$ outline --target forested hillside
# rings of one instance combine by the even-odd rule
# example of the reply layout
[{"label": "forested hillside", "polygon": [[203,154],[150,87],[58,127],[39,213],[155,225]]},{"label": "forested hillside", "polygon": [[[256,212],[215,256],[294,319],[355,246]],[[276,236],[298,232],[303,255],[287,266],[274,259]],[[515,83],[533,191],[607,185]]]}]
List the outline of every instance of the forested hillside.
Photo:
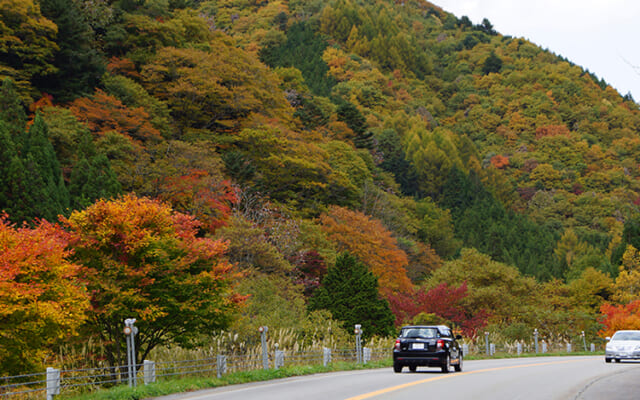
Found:
[{"label": "forested hillside", "polygon": [[[141,325],[141,353],[166,344],[198,345],[215,329],[252,336],[259,325],[322,336],[317,326],[340,326],[347,331],[360,322],[367,336],[392,334],[396,326],[413,321],[445,322],[473,338],[478,329],[497,331],[513,340],[527,338],[535,327],[544,335],[576,336],[583,330],[591,339],[623,326],[639,328],[640,242],[640,105],[583,68],[524,39],[501,35],[486,18],[479,26],[423,0],[219,0],[0,0],[0,210],[0,372],[22,373],[40,366],[64,339],[104,341],[110,363],[118,363],[120,320],[135,316]],[[25,331],[35,334],[23,341]]]}]

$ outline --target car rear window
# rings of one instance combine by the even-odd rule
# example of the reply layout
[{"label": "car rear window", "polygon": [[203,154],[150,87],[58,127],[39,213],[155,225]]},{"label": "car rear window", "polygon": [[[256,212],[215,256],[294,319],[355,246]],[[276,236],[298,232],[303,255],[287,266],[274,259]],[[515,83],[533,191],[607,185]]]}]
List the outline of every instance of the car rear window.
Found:
[{"label": "car rear window", "polygon": [[612,339],[615,340],[640,340],[640,331],[636,332],[618,332],[614,335]]},{"label": "car rear window", "polygon": [[439,333],[437,328],[406,328],[401,331],[401,337],[408,338],[434,338],[439,337]]}]

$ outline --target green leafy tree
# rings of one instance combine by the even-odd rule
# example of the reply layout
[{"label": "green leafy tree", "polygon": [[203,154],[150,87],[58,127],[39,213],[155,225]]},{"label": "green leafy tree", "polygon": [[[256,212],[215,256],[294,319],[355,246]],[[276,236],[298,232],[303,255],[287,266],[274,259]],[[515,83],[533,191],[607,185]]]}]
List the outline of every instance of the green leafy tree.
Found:
[{"label": "green leafy tree", "polygon": [[283,256],[273,244],[268,241],[264,231],[253,224],[248,220],[240,216],[236,216],[231,219],[231,223],[227,226],[219,229],[216,235],[221,239],[228,241],[229,255],[229,260],[243,270],[247,270],[258,271],[269,274],[282,274],[291,270],[292,266]]},{"label": "green leafy tree", "polygon": [[142,71],[147,90],[154,96],[166,101],[177,126],[179,135],[190,134],[212,135],[211,132],[236,130],[246,118],[255,113],[274,118],[279,117],[286,120],[292,110],[279,89],[274,74],[251,54],[234,46],[231,40],[219,34],[211,42],[210,52],[192,49],[164,48],[155,57]]},{"label": "green leafy tree", "polygon": [[53,22],[42,15],[39,3],[32,0],[0,0],[0,78],[8,77],[14,80],[21,98],[25,99],[28,104],[32,101],[32,97],[36,94],[31,84],[32,78],[49,76],[57,71],[56,67],[53,62],[54,55],[58,48],[55,39],[57,32],[57,27]]},{"label": "green leafy tree", "polygon": [[352,330],[355,324],[361,324],[364,336],[369,337],[376,335],[389,335],[393,333],[394,325],[394,318],[387,300],[381,298],[378,292],[377,278],[370,272],[368,268],[353,256],[347,253],[342,253],[336,260],[335,266],[330,267],[320,286],[309,300],[309,310],[328,309],[335,319],[342,321],[344,329]]}]

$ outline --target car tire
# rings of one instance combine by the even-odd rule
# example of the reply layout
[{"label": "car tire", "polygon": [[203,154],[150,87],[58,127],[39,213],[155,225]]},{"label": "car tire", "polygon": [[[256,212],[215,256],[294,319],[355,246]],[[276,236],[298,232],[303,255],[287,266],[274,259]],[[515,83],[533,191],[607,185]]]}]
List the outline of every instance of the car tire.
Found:
[{"label": "car tire", "polygon": [[410,373],[411,372],[415,373],[417,370],[417,366],[413,365],[409,366]]},{"label": "car tire", "polygon": [[395,373],[401,373],[402,371],[403,366],[400,364],[393,363],[393,369]]},{"label": "car tire", "polygon": [[456,372],[460,372],[462,371],[463,363],[463,354],[461,353],[459,353],[458,363],[455,366],[454,364],[454,369]]},{"label": "car tire", "polygon": [[441,367],[442,372],[444,373],[448,373],[450,372],[451,362],[450,356],[448,353],[445,358],[444,362]]},{"label": "car tire", "polygon": [[607,363],[611,363],[612,359],[611,361],[611,358],[605,358],[605,362]]}]

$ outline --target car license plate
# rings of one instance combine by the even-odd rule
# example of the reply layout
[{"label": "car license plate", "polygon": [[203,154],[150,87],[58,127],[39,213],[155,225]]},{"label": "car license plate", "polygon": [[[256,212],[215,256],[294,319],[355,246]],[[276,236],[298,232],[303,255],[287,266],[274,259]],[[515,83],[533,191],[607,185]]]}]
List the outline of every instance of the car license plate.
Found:
[{"label": "car license plate", "polygon": [[424,349],[424,343],[413,343],[412,345],[412,349],[416,349],[417,351],[417,349],[422,350]]}]

